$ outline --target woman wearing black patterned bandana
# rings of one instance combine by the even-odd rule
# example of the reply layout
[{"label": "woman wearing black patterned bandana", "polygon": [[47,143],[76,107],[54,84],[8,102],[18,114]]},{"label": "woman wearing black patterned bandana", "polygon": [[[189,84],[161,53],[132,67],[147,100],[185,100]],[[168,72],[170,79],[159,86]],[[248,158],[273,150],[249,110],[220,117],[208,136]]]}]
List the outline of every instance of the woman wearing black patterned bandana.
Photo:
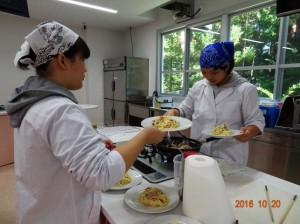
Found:
[{"label": "woman wearing black patterned bandana", "polygon": [[144,129],[131,140],[113,149],[111,140],[102,141],[101,137],[95,131],[85,112],[78,104],[77,100],[70,90],[77,90],[82,87],[86,70],[85,61],[90,55],[90,50],[82,38],[65,26],[54,21],[49,21],[38,25],[32,32],[25,37],[25,41],[16,55],[14,63],[19,69],[26,69],[31,65],[36,71],[36,76],[29,77],[22,86],[14,90],[13,97],[5,107],[10,117],[10,123],[14,130],[14,139],[16,183],[17,217],[17,224],[52,224],[56,223],[73,224],[99,224],[99,219],[101,203],[101,191],[110,188],[121,179],[133,163],[145,143],[159,143],[166,134],[152,126]]},{"label": "woman wearing black patterned bandana", "polygon": [[262,133],[265,123],[263,115],[259,108],[259,101],[257,88],[239,75],[233,70],[234,64],[234,46],[233,42],[219,42],[205,46],[200,55],[200,61],[201,71],[205,79],[199,81],[192,87],[184,100],[178,108],[167,111],[165,115],[182,116],[192,119],[191,138],[199,140],[208,137],[202,134],[202,130],[212,130],[216,127],[222,124],[227,124],[232,129],[240,130],[242,134],[233,138],[225,138],[210,142],[202,145],[201,152],[206,155],[210,156],[234,161],[242,165],[246,165],[248,158],[248,145],[247,141],[252,137]]}]

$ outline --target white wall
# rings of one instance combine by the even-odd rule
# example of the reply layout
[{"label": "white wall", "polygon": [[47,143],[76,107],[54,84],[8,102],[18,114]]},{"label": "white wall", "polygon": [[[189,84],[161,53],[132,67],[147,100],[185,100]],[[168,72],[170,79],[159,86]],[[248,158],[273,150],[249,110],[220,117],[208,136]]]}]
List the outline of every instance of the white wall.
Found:
[{"label": "white wall", "polygon": [[[133,56],[138,57],[149,58],[149,95],[152,95],[152,93],[156,88],[156,70],[157,62],[156,64],[157,56],[157,30],[166,26],[173,24],[174,22],[169,11],[165,10],[160,10],[159,16],[158,20],[137,28],[133,28],[131,34],[132,32],[133,52]],[[127,43],[124,48],[125,55],[132,55],[132,51],[131,47],[129,30],[124,33],[124,38],[123,43]]]},{"label": "white wall", "polygon": [[13,61],[16,53],[21,45],[24,41],[24,37],[28,32],[28,31],[32,30],[36,22],[29,20],[25,18],[15,16],[11,16],[8,14],[0,12],[1,41],[0,42],[0,100],[0,104],[4,104],[11,97],[11,93],[14,88],[21,85],[27,77],[26,75],[22,74],[19,70],[14,67]]},{"label": "white wall", "polygon": [[[123,55],[123,34],[116,31],[98,30],[87,27],[86,31],[79,27],[69,27],[85,39],[91,51],[91,55],[87,63],[87,72],[84,87],[81,89],[73,92],[79,101],[79,103],[88,104],[94,104],[100,106],[96,109],[87,110],[92,123],[98,124],[103,123],[103,71],[102,63],[103,59]],[[0,56],[0,105],[6,103],[11,98],[11,94],[14,88],[22,85],[28,76],[34,74],[33,70],[25,72],[15,68],[13,61],[16,53],[21,45],[24,41],[24,38],[41,21],[37,21],[27,18],[0,12],[0,18],[1,36],[0,47],[1,51]]]},{"label": "white wall", "polygon": [[85,86],[86,88],[86,99],[85,103],[90,104],[95,104],[100,106],[96,109],[87,110],[87,111],[91,120],[93,124],[102,124],[104,119],[104,111],[103,104],[104,106],[103,67],[103,59],[116,57],[123,56],[123,44],[122,40],[123,34],[121,33],[104,30],[98,30],[87,27],[87,42],[89,46],[91,51],[91,55],[87,62],[87,73]]},{"label": "white wall", "polygon": [[[14,67],[14,58],[16,53],[19,49],[21,45],[24,41],[24,37],[33,30],[35,26],[41,22],[27,18],[0,12],[0,18],[1,36],[0,47],[1,51],[0,56],[0,104],[4,104],[11,98],[11,94],[14,88],[22,85],[28,76],[32,75],[35,73],[33,69],[26,71],[22,71]],[[77,98],[82,101],[85,97],[85,90],[83,89],[75,93]],[[80,35],[84,34],[80,28],[70,27],[72,29]]]}]

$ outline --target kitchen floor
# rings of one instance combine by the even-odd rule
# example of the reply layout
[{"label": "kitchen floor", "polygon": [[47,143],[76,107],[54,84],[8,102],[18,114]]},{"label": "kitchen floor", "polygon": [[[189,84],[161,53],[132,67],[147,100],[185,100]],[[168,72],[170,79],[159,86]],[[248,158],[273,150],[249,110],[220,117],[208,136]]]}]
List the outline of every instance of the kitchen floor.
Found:
[{"label": "kitchen floor", "polygon": [[14,164],[8,164],[10,165],[1,166],[0,169],[0,219],[0,223],[3,224],[12,224],[16,223],[15,216],[15,179],[14,168]]}]

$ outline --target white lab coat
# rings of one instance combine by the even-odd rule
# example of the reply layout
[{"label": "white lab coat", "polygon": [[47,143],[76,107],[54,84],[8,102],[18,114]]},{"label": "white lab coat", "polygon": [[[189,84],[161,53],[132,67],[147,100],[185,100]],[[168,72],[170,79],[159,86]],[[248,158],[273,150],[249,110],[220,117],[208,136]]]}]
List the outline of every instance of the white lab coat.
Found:
[{"label": "white lab coat", "polygon": [[123,177],[125,170],[125,163],[121,155],[115,151],[109,151],[101,141],[100,136],[96,133],[82,108],[67,98],[55,96],[51,96],[39,101],[32,106],[25,116],[19,128],[15,129],[14,135],[15,153],[17,220],[17,224],[92,224],[99,223],[99,219],[101,202],[101,190],[106,190]]},{"label": "white lab coat", "polygon": [[[229,125],[232,129],[236,129],[238,130],[242,127],[249,125],[256,125],[262,133],[265,124],[263,115],[259,108],[259,100],[256,87],[240,77],[237,73],[233,72],[232,76],[235,81],[221,88],[220,91],[216,97],[214,97],[214,93],[213,86],[205,79],[198,82],[192,87],[187,96],[180,106],[179,109],[182,115],[186,117],[192,118],[191,138],[198,140],[201,140],[208,137],[200,133],[204,130],[211,130],[218,125],[225,123]],[[219,158],[228,159],[236,162],[242,165],[246,165],[248,157],[248,142],[244,143],[236,140],[233,138],[226,138],[202,144],[201,151],[203,154]]]}]

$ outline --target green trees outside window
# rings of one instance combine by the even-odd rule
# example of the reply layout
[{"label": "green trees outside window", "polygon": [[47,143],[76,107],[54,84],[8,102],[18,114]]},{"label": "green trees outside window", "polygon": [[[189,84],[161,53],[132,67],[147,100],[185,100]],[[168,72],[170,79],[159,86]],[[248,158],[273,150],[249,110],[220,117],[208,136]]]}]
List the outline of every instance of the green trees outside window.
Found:
[{"label": "green trees outside window", "polygon": [[193,25],[173,31],[161,34],[162,51],[160,77],[161,82],[160,93],[183,96],[187,94],[188,90],[192,87],[194,83],[203,78],[199,66],[199,55],[203,47],[208,44],[221,41],[221,30],[226,33],[222,36],[229,36],[229,40],[235,42],[235,70],[247,79],[258,88],[259,96],[263,97],[267,97],[278,100],[282,100],[289,95],[300,95],[300,14],[296,14],[288,17],[278,18],[276,15],[276,6],[271,6],[242,13],[228,16],[228,27],[221,29],[222,24],[220,20],[203,25]]}]

